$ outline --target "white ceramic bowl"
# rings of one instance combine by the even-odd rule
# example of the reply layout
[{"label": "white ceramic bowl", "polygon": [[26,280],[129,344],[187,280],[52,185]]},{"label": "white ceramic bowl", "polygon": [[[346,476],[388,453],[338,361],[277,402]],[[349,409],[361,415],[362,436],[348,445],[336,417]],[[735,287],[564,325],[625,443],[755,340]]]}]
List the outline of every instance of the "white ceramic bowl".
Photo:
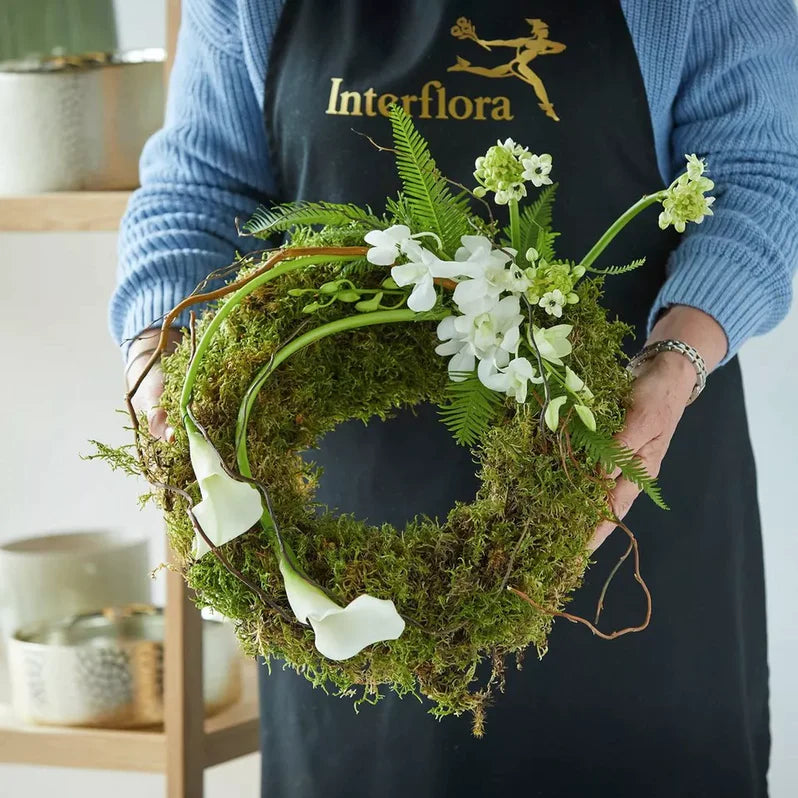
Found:
[{"label": "white ceramic bowl", "polygon": [[[14,712],[22,721],[40,724],[124,728],[146,727],[162,723],[164,716],[164,642],[165,620],[162,610],[151,608],[123,608],[64,619],[20,630],[9,642],[9,666]],[[203,689],[206,714],[212,714],[238,699],[241,689],[241,657],[235,635],[229,624],[219,620],[203,619]]]},{"label": "white ceramic bowl", "polygon": [[146,538],[134,537],[112,530],[79,530],[55,534],[46,534],[13,541],[0,546],[0,633],[6,639],[21,627],[70,615],[97,611],[109,606],[151,603],[151,580],[149,571],[148,542]]},{"label": "white ceramic bowl", "polygon": [[96,54],[92,57],[53,59],[30,62],[0,62],[0,195],[14,195],[66,190],[123,190],[138,186],[138,159],[146,141],[163,123],[164,91],[164,50],[153,49],[109,54]]}]

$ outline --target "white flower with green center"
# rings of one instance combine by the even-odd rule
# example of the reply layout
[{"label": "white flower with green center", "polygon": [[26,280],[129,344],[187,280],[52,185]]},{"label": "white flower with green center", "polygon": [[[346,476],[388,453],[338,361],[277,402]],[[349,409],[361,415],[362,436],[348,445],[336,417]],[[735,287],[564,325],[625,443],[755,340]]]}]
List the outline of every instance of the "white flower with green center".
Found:
[{"label": "white flower with green center", "polygon": [[701,223],[706,215],[714,215],[710,207],[716,198],[704,196],[706,192],[714,188],[714,182],[704,175],[705,163],[694,155],[688,155],[687,160],[687,172],[679,176],[668,188],[662,201],[663,210],[658,217],[659,228],[664,229],[671,225],[680,233],[684,231],[688,222]]},{"label": "white flower with green center", "polygon": [[437,299],[434,283],[434,279],[439,278],[454,279],[462,273],[462,265],[451,261],[443,261],[427,249],[414,245],[418,248],[412,255],[412,259],[406,263],[394,266],[391,270],[391,276],[397,285],[401,287],[413,285],[414,287],[407,301],[408,308],[416,312],[424,312],[432,309],[436,303]]},{"label": "white flower with green center", "polygon": [[387,266],[392,265],[401,254],[415,255],[419,246],[412,238],[410,228],[404,225],[394,225],[384,230],[373,230],[367,233],[364,237],[365,242],[371,245],[366,254],[367,261],[375,265]]},{"label": "white flower with green center", "polygon": [[541,384],[544,380],[538,375],[529,360],[524,357],[518,357],[509,362],[506,367],[494,373],[480,376],[481,381],[489,388],[515,398],[518,403],[523,404],[527,399],[529,382]]},{"label": "white flower with green center", "polygon": [[497,145],[490,147],[485,155],[476,159],[474,176],[479,184],[473,193],[478,197],[483,197],[488,192],[494,192],[496,204],[502,205],[526,196],[523,159],[530,155],[529,151],[509,138],[505,142],[497,141]]},{"label": "white flower with green center", "polygon": [[562,311],[563,307],[567,302],[567,297],[558,289],[545,293],[537,304],[544,309],[547,314],[554,316],[558,318],[562,316]]},{"label": "white flower with green center", "polygon": [[[206,536],[216,546],[220,546],[246,532],[260,519],[263,512],[261,497],[257,489],[248,483],[234,479],[224,470],[219,453],[189,422],[187,429],[190,458],[202,497],[201,501],[192,508],[193,513]],[[210,549],[203,538],[199,537],[197,544],[197,559],[206,554]]]},{"label": "white flower with green center", "polygon": [[340,606],[321,590],[306,579],[289,563],[287,557],[282,557],[279,564],[289,604],[294,614],[300,622],[309,624],[314,629],[316,649],[326,658],[337,661],[342,661],[351,658],[373,643],[398,639],[404,631],[405,623],[390,600],[379,599],[367,594],[360,595],[345,607]]},{"label": "white flower with green center", "polygon": [[525,180],[530,181],[536,187],[552,184],[552,180],[549,176],[552,168],[552,155],[545,153],[540,155],[534,154],[522,158],[522,165],[524,169],[522,176]]},{"label": "white flower with green center", "polygon": [[438,337],[443,343],[436,347],[436,353],[451,357],[448,368],[453,380],[462,379],[458,372],[472,372],[478,358],[481,364],[490,364],[496,368],[504,366],[509,362],[510,354],[516,353],[520,340],[520,326],[523,320],[518,297],[508,296],[499,301],[489,312],[472,315],[448,316],[439,323],[437,330]]},{"label": "white flower with green center", "polygon": [[556,365],[563,365],[562,358],[567,357],[572,352],[572,346],[568,337],[573,328],[572,325],[562,324],[547,328],[541,328],[533,325],[533,339],[542,358]]}]

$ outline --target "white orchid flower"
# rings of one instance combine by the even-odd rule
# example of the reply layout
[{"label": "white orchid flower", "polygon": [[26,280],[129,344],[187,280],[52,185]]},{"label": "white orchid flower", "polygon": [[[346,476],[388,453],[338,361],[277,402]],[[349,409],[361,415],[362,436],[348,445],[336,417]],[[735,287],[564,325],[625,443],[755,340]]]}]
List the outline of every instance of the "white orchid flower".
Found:
[{"label": "white orchid flower", "polygon": [[394,225],[384,230],[372,230],[365,235],[364,240],[371,246],[366,255],[367,260],[374,265],[388,266],[393,265],[400,254],[415,254],[419,246],[412,238],[410,228],[404,225]]},{"label": "white orchid flower", "polygon": [[314,631],[316,648],[326,658],[338,661],[349,659],[371,644],[399,638],[405,627],[405,622],[398,613],[392,601],[379,599],[367,594],[360,595],[345,607],[341,607],[317,587],[304,578],[288,561],[286,557],[282,557],[279,564],[289,604],[299,622],[310,624]]},{"label": "white orchid flower", "polygon": [[472,315],[488,312],[495,306],[502,292],[521,293],[529,287],[529,281],[525,274],[513,263],[508,264],[516,254],[515,250],[509,249],[505,250],[491,249],[490,241],[482,236],[463,236],[461,240],[464,245],[455,253],[455,260],[461,263],[465,268],[461,276],[468,278],[459,283],[455,289],[453,299],[463,314]]},{"label": "white orchid flower", "polygon": [[[203,500],[192,508],[195,516],[203,531],[215,546],[219,546],[246,532],[260,519],[263,512],[261,498],[258,490],[248,483],[234,479],[225,472],[221,459],[215,448],[195,429],[188,425],[187,430],[191,462]],[[200,536],[197,542],[197,558],[201,557],[210,550],[204,539]]]},{"label": "white orchid flower", "polygon": [[403,287],[410,285],[415,286],[408,299],[407,304],[410,309],[416,312],[428,311],[433,308],[437,300],[434,284],[434,279],[439,278],[454,279],[462,272],[461,264],[449,261],[444,261],[428,250],[412,242],[417,249],[411,252],[411,259],[406,263],[395,266],[391,269],[391,276],[398,286]]},{"label": "white orchid flower", "polygon": [[572,325],[562,324],[547,328],[540,328],[533,325],[533,339],[542,358],[556,365],[563,365],[562,358],[568,356],[573,349],[568,337],[573,328]]},{"label": "white orchid flower", "polygon": [[542,383],[542,378],[538,376],[534,368],[528,359],[523,357],[518,357],[509,362],[505,368],[492,374],[481,375],[480,380],[490,389],[504,393],[515,398],[520,405],[526,401],[529,382]]},{"label": "white orchid flower", "polygon": [[434,350],[441,355],[452,355],[448,368],[450,373],[473,371],[476,357],[483,362],[489,362],[497,368],[506,366],[512,353],[516,353],[520,340],[520,326],[524,318],[520,311],[520,302],[517,296],[508,296],[497,302],[489,312],[473,315],[449,316],[438,325],[437,333],[440,340],[445,341]]}]

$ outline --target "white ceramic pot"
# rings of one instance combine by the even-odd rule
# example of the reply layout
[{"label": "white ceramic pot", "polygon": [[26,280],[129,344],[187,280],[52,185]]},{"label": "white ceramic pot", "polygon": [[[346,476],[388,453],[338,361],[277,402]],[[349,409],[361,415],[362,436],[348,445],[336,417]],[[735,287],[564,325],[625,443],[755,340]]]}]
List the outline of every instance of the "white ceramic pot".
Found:
[{"label": "white ceramic pot", "polygon": [[148,559],[148,541],[112,531],[74,531],[27,538],[0,546],[0,634],[7,640],[21,627],[40,622],[52,621],[67,615],[94,612],[109,606],[118,606],[135,603],[149,604],[151,600],[151,582]]},{"label": "white ceramic pot", "polygon": [[[21,630],[9,643],[9,666],[15,714],[23,721],[44,724],[125,728],[143,727],[162,723],[164,716],[164,615],[160,609],[140,608],[114,609],[99,613],[73,617]],[[203,622],[203,648],[204,702],[207,715],[237,700],[241,687],[241,657],[233,630],[229,623],[205,618]]]},{"label": "white ceramic pot", "polygon": [[100,57],[52,59],[45,62],[0,62],[0,195],[20,195],[63,190],[124,190],[138,186],[138,159],[146,141],[163,123],[164,89],[164,50],[143,50]]}]

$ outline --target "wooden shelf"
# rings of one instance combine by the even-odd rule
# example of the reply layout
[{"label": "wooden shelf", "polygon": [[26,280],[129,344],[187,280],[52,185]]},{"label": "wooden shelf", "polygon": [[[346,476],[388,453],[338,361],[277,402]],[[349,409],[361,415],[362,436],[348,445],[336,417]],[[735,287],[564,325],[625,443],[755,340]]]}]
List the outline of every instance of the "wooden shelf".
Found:
[{"label": "wooden shelf", "polygon": [[7,232],[88,231],[114,231],[118,229],[120,219],[126,207],[131,191],[104,191],[100,192],[58,192],[24,196],[0,197],[0,231]]},{"label": "wooden shelf", "polygon": [[[0,762],[95,769],[153,772],[165,772],[167,765],[166,735],[163,730],[115,730],[40,726],[24,724],[15,719],[8,705],[0,705]],[[209,767],[258,750],[258,730],[257,667],[250,659],[243,662],[242,696],[237,703],[205,720],[203,746],[203,768]]]}]

